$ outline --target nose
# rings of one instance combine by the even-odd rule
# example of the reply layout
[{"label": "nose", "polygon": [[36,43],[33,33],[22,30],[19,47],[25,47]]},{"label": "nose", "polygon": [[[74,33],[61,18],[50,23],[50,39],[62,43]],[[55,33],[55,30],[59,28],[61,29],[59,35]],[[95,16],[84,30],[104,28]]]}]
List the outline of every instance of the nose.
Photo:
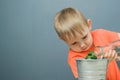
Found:
[{"label": "nose", "polygon": [[85,50],[86,48],[86,46],[84,42],[82,42],[80,46],[82,50]]}]

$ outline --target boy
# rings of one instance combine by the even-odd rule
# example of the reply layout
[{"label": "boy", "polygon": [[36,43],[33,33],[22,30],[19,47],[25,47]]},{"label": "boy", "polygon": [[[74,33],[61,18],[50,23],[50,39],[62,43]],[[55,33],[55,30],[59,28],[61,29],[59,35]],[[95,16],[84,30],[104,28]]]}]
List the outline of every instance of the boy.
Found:
[{"label": "boy", "polygon": [[[76,9],[72,8],[65,8],[56,14],[54,22],[54,26],[55,30],[57,33],[60,39],[64,41],[68,46],[70,48],[69,50],[68,59],[68,63],[70,66],[73,73],[76,79],[78,76],[76,64],[76,58],[85,58],[87,56],[88,52],[92,50],[93,51],[96,46],[100,46],[105,45],[111,43],[111,42],[119,39],[120,35],[120,34],[106,30],[102,29],[98,29],[93,31],[90,31],[92,26],[91,25],[92,23],[90,19],[86,19],[81,12]],[[109,59],[110,60],[108,65],[107,74],[106,80],[120,80],[120,72],[115,60],[115,59],[117,56],[115,50],[111,50],[107,53],[105,53],[104,57]]]}]

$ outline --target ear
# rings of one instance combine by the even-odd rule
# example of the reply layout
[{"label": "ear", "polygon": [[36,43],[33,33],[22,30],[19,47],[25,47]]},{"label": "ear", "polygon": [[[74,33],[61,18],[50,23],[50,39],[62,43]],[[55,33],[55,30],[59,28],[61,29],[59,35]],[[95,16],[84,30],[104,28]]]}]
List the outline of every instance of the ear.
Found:
[{"label": "ear", "polygon": [[59,40],[64,40],[60,37],[58,37]]},{"label": "ear", "polygon": [[90,31],[92,28],[92,21],[89,19],[87,19],[87,24]]},{"label": "ear", "polygon": [[59,36],[58,39],[62,40],[61,36],[60,38]]}]

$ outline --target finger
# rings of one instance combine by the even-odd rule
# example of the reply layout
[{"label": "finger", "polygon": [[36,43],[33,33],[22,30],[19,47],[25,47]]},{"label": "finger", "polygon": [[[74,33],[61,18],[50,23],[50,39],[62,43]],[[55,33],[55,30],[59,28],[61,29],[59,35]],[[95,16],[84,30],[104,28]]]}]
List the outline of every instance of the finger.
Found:
[{"label": "finger", "polygon": [[110,50],[109,58],[113,59],[115,56],[115,51],[114,50]]},{"label": "finger", "polygon": [[111,51],[110,56],[109,54],[109,59],[112,60],[115,58],[115,51]]},{"label": "finger", "polygon": [[119,61],[120,61],[120,56],[117,56],[116,60]]},{"label": "finger", "polygon": [[97,58],[102,58],[103,54],[102,52],[95,50],[94,53],[96,57],[97,55]]},{"label": "finger", "polygon": [[110,50],[104,54],[104,58],[106,58],[110,59],[112,54],[112,51]]},{"label": "finger", "polygon": [[115,50],[113,50],[112,58],[114,59],[117,58],[117,54]]},{"label": "finger", "polygon": [[104,58],[108,58],[108,52],[106,52],[103,56]]},{"label": "finger", "polygon": [[117,59],[118,57],[117,52],[114,59]]},{"label": "finger", "polygon": [[117,56],[116,51],[114,50],[110,50],[110,51],[108,55],[110,61],[114,60]]},{"label": "finger", "polygon": [[116,53],[115,50],[110,50],[108,53],[108,58],[113,58],[114,57]]},{"label": "finger", "polygon": [[115,50],[112,50],[111,58],[115,59],[116,57],[117,59],[117,54]]}]

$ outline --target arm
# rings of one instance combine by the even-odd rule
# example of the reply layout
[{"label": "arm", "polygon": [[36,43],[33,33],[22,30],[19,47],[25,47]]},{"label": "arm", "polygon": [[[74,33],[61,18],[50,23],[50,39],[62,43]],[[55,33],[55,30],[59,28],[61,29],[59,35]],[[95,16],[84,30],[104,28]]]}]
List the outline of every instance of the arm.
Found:
[{"label": "arm", "polygon": [[118,37],[120,38],[120,33],[118,33]]},{"label": "arm", "polygon": [[[120,60],[120,58],[119,54],[120,56],[119,52],[120,54],[119,50],[120,52],[119,47],[117,51],[118,51],[117,53],[115,48],[115,50],[111,50],[104,55],[104,57],[107,57],[110,61],[114,59],[119,60]],[[120,45],[120,41],[119,41],[114,44],[117,45],[115,44]],[[118,39],[120,39],[120,33],[116,33],[118,34]]]},{"label": "arm", "polygon": [[[120,60],[120,54],[118,54],[117,59],[118,60]],[[120,38],[120,33],[118,33],[118,37]]]}]

